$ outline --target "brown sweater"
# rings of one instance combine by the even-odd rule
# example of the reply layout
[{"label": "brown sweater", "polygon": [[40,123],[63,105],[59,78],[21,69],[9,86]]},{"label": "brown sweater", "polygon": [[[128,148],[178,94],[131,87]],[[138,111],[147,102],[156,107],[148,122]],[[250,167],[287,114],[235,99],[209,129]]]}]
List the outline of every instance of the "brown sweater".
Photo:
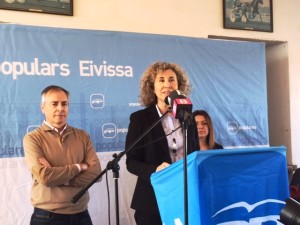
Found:
[{"label": "brown sweater", "polygon": [[[57,213],[66,214],[72,214],[81,212],[87,209],[87,205],[89,200],[89,195],[87,191],[75,204],[71,202],[72,197],[93,180],[101,171],[100,162],[89,136],[85,131],[68,126],[61,136],[61,135],[43,123],[41,127],[25,135],[23,143],[25,154],[25,160],[32,174],[33,181],[31,193],[31,201],[33,206],[39,208]],[[89,164],[89,168],[85,172],[80,172],[76,164],[85,163]],[[39,162],[39,157],[43,157],[52,165],[49,167],[42,166]]]}]

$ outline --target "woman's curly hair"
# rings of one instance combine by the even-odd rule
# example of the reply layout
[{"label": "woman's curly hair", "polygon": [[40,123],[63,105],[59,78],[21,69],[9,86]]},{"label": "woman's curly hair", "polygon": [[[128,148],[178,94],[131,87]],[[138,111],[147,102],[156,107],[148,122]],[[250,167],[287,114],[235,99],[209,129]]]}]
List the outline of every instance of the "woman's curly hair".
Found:
[{"label": "woman's curly hair", "polygon": [[178,89],[188,96],[191,90],[191,85],[189,84],[189,80],[187,75],[183,69],[177,64],[173,63],[165,62],[158,61],[149,66],[144,72],[141,78],[140,83],[140,98],[141,104],[147,107],[151,105],[153,105],[157,104],[157,98],[155,93],[154,92],[154,82],[158,73],[163,72],[170,69],[175,72],[177,78],[178,84]]}]

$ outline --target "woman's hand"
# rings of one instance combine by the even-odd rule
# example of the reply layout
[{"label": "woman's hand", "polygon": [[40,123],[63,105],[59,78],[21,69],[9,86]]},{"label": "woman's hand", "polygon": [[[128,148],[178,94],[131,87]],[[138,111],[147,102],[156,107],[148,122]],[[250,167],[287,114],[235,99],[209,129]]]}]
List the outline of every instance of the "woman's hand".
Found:
[{"label": "woman's hand", "polygon": [[166,168],[169,166],[170,166],[170,164],[165,162],[164,162],[156,168],[156,172],[157,172]]}]

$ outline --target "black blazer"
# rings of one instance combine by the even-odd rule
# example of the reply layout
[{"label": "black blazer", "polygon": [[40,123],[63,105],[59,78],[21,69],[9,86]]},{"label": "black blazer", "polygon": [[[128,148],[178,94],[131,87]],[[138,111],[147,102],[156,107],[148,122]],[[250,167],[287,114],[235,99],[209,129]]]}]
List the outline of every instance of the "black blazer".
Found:
[{"label": "black blazer", "polygon": [[[145,213],[154,214],[159,214],[158,207],[154,191],[150,181],[151,174],[155,172],[157,167],[164,162],[172,163],[169,152],[167,140],[161,123],[158,123],[147,135],[138,142],[136,146],[128,151],[126,155],[127,156],[126,161],[128,171],[138,177],[136,185],[131,204],[131,208]],[[126,150],[150,127],[159,119],[159,115],[155,106],[151,106],[142,110],[132,113],[130,117],[130,122],[126,139]],[[187,154],[199,149],[197,130],[194,122],[188,130],[188,145]]]}]

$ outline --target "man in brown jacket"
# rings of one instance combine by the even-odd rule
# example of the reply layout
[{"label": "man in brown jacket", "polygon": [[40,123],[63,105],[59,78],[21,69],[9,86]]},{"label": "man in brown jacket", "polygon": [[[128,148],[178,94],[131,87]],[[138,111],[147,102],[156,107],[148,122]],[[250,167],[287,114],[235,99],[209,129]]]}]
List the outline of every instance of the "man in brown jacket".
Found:
[{"label": "man in brown jacket", "polygon": [[34,211],[32,215],[30,225],[47,224],[54,224],[72,225],[76,224],[87,225],[93,225],[87,207],[89,196],[87,191],[75,204],[71,202],[72,197],[93,180],[101,171],[100,162],[89,136],[86,132],[80,129],[72,127],[67,124],[67,118],[69,111],[69,92],[61,87],[52,85],[45,88],[42,92],[41,110],[45,116],[45,120],[39,128],[25,135],[23,142],[25,153],[25,161],[31,172],[33,181],[31,195],[31,202],[34,207]]}]

